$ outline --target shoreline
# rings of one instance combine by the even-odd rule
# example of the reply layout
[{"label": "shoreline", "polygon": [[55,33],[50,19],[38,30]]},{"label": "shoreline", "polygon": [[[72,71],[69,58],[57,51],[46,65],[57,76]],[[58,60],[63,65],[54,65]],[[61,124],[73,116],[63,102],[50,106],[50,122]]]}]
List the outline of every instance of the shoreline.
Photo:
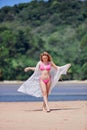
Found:
[{"label": "shoreline", "polygon": [[60,101],[56,102],[49,102],[49,107],[50,105],[51,112],[47,113],[42,111],[42,102],[0,102],[0,130],[87,130],[87,101]]},{"label": "shoreline", "polygon": [[[64,81],[58,81],[58,84],[64,83],[62,84],[68,84],[66,83],[71,84],[72,82],[72,84],[76,83],[74,84],[79,83],[81,83],[79,84],[83,83],[87,84],[87,80],[68,80]],[[5,80],[4,81],[0,81],[0,84],[21,84],[25,82],[26,81],[21,81],[17,80],[19,81],[15,80],[11,81]]]}]

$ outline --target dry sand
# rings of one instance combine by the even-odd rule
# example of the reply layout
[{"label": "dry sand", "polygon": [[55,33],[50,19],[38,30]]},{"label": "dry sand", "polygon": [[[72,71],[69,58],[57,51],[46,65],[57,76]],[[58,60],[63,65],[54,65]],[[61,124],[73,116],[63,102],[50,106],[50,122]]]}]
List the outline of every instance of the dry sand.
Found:
[{"label": "dry sand", "polygon": [[60,102],[49,102],[50,108],[51,108],[51,112],[49,113],[43,112],[41,107],[42,103],[43,102],[0,102],[0,130],[87,130],[87,101],[64,101]]}]

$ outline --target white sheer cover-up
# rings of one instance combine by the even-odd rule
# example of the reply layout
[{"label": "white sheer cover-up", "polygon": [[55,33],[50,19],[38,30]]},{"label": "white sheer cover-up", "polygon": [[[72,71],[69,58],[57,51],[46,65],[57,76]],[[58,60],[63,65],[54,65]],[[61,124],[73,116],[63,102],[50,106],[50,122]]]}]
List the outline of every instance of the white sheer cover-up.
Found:
[{"label": "white sheer cover-up", "polygon": [[[42,97],[42,94],[40,86],[40,80],[39,82],[40,78],[40,71],[39,66],[41,62],[42,61],[39,61],[36,66],[34,73],[19,87],[17,91],[27,94],[37,97]],[[67,73],[68,69],[70,68],[71,64],[67,64],[63,66],[61,66],[59,67],[58,65],[58,70],[57,70],[52,67],[51,68],[50,74],[51,76],[51,83],[50,94],[52,89],[52,88],[56,86],[57,83],[61,76],[62,75],[68,74]]]}]

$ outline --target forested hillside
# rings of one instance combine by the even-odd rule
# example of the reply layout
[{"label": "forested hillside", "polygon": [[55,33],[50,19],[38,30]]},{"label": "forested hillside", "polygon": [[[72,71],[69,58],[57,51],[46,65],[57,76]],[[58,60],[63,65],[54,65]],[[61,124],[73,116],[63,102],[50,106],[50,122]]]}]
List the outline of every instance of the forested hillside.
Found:
[{"label": "forested hillside", "polygon": [[27,66],[35,66],[38,60],[39,60],[39,56],[41,52],[45,51],[49,52],[52,56],[53,60],[56,64],[60,66],[65,64],[67,63],[71,63],[72,65],[71,69],[69,71],[67,76],[63,77],[63,79],[72,80],[76,79],[74,80],[80,79],[78,80],[83,80],[87,79],[87,0],[82,1],[78,0],[49,0],[46,2],[42,0],[33,0],[32,2],[24,4],[15,5],[12,7],[6,6],[0,9],[0,80],[23,80],[27,79],[32,72],[24,73],[23,69]]}]

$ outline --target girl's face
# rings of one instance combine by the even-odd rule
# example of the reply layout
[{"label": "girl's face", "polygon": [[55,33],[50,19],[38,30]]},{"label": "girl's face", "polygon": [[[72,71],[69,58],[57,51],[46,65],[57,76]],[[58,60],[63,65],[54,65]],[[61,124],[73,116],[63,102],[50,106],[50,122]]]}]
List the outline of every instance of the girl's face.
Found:
[{"label": "girl's face", "polygon": [[44,55],[43,57],[42,55],[42,61],[44,62],[48,62],[48,56]]}]

